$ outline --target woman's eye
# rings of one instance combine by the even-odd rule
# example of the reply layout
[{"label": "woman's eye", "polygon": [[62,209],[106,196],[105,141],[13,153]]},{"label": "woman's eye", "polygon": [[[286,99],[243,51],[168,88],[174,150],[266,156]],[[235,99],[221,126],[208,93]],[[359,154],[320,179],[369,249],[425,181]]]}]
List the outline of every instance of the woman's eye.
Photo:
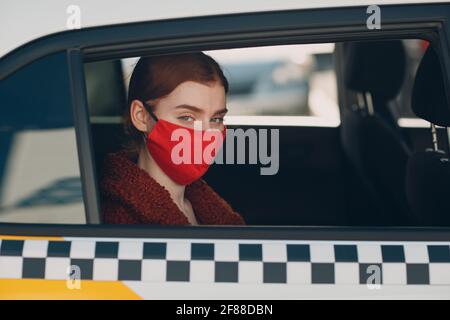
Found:
[{"label": "woman's eye", "polygon": [[211,122],[217,123],[221,123],[225,120],[224,119],[223,117],[216,117],[218,118],[213,118],[212,117]]},{"label": "woman's eye", "polygon": [[181,116],[177,118],[184,121],[194,121],[194,118],[190,116]]}]

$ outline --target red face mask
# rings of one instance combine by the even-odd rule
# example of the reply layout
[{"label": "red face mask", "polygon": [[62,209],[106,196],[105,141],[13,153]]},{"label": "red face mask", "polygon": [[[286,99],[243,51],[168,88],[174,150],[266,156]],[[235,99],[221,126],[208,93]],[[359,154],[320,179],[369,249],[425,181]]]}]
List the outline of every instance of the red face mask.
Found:
[{"label": "red face mask", "polygon": [[146,137],[146,145],[149,152],[152,157],[167,176],[180,185],[187,185],[197,180],[205,174],[213,160],[223,143],[225,137],[226,129],[222,131],[214,130],[198,130],[185,127],[157,118],[152,111],[150,106],[144,102],[147,110],[156,122],[150,133]]}]

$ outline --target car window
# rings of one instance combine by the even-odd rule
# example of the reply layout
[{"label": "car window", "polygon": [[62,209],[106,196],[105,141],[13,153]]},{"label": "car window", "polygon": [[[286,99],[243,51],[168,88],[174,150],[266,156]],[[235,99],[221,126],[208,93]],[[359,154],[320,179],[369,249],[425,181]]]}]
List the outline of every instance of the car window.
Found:
[{"label": "car window", "polygon": [[84,223],[85,219],[74,125],[67,58],[66,53],[57,53],[35,61],[12,74],[0,82],[0,222],[29,223]]},{"label": "car window", "polygon": [[[216,60],[221,66],[230,84],[230,90],[227,99],[228,114],[226,120],[230,124],[246,124],[263,123],[261,116],[284,116],[274,119],[279,123],[286,121],[294,121],[297,125],[334,126],[339,126],[339,113],[337,99],[336,79],[334,70],[333,59],[334,44],[330,43],[316,44],[286,45],[204,51]],[[117,106],[117,101],[123,101],[123,92],[127,90],[130,77],[138,58],[127,58],[120,61],[123,72],[123,90],[101,90],[98,78],[102,77],[110,80],[103,81],[103,85],[109,84],[108,88],[115,88],[119,85],[113,76],[107,77],[118,70],[117,61],[104,61],[85,64],[86,76],[91,79],[88,89],[90,112],[93,121],[114,121],[114,116],[121,116],[121,110]],[[115,102],[106,100],[116,97]]]},{"label": "car window", "polygon": [[[285,116],[274,120],[278,123],[292,123],[309,126],[338,126],[340,121],[334,65],[334,43],[328,43],[255,47],[204,51],[219,62],[231,84],[227,99],[228,114],[227,119],[230,124],[265,124],[264,118],[254,116]],[[91,117],[96,121],[118,121],[117,117],[122,115],[121,104],[117,101],[124,101],[128,87],[129,79],[138,58],[126,58],[119,60],[103,61],[85,64],[85,71],[89,79],[88,94]],[[403,85],[397,97],[390,104],[391,115],[397,120],[400,127],[420,127],[427,126],[426,122],[416,117],[412,111],[410,98],[418,65],[429,43],[419,39],[403,39],[403,43],[406,55],[405,65],[406,71]]]}]

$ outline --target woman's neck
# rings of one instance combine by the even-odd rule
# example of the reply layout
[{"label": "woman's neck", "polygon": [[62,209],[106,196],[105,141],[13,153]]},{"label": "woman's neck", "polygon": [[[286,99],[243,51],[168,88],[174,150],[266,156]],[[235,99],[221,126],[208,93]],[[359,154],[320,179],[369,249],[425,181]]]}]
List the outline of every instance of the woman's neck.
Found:
[{"label": "woman's neck", "polygon": [[167,189],[172,199],[182,212],[185,210],[185,199],[184,195],[185,191],[185,186],[177,184],[166,175],[157,164],[146,149],[142,148],[139,153],[137,165],[142,169],[146,171],[154,180]]}]

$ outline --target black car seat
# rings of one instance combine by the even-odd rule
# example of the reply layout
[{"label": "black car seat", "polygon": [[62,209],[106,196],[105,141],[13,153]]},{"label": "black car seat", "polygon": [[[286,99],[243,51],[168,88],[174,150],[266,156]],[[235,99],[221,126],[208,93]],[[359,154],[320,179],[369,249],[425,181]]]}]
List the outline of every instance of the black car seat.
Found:
[{"label": "black car seat", "polygon": [[371,201],[376,217],[368,216],[367,224],[384,226],[397,225],[408,225],[416,223],[406,200],[405,187],[406,164],[411,152],[409,147],[389,109],[389,104],[398,94],[402,86],[405,76],[406,56],[402,41],[372,41],[370,42],[353,42],[344,44],[344,82],[347,89],[355,92],[358,98],[358,104],[351,106],[346,106],[342,112],[341,127],[341,140],[346,156],[360,177]]},{"label": "black car seat", "polygon": [[434,148],[412,154],[407,164],[406,187],[407,198],[411,208],[419,218],[422,226],[450,226],[450,163],[448,155],[444,151],[440,151],[436,131],[436,125],[450,127],[450,108],[439,58],[435,50],[429,47],[420,64],[417,72],[412,95],[412,109],[417,116],[430,122],[431,126],[430,140]]}]

